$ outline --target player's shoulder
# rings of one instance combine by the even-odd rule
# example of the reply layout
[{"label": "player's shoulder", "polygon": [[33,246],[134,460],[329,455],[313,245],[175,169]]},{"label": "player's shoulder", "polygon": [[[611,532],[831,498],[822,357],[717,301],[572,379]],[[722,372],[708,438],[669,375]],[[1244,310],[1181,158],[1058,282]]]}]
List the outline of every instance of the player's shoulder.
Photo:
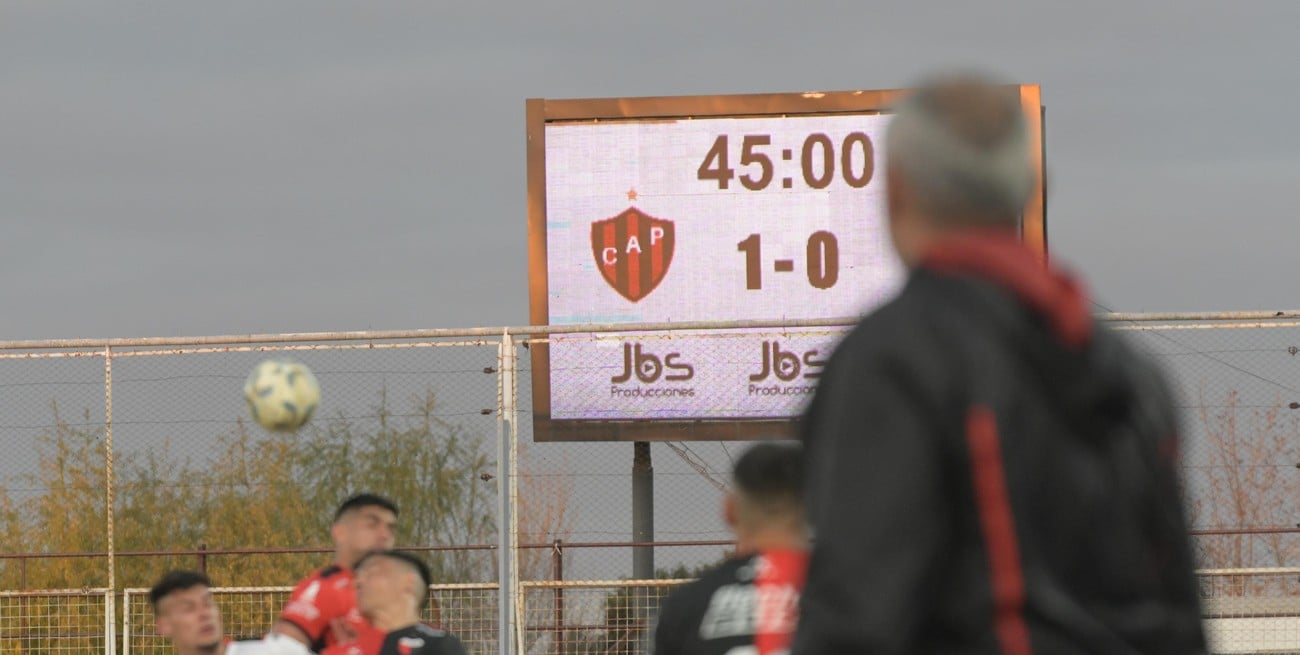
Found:
[{"label": "player's shoulder", "polygon": [[299,581],[297,587],[303,587],[315,581],[320,581],[345,577],[348,575],[348,570],[336,564],[332,564],[315,570]]},{"label": "player's shoulder", "polygon": [[757,572],[756,567],[759,557],[758,553],[743,556],[730,558],[701,574],[697,582],[705,584],[718,586],[738,582],[752,582]]},{"label": "player's shoulder", "polygon": [[314,603],[320,598],[339,597],[339,594],[346,594],[351,587],[352,581],[352,575],[350,570],[336,565],[330,565],[316,570],[299,582],[295,587],[291,595],[292,600]]},{"label": "player's shoulder", "polygon": [[233,641],[226,643],[225,655],[312,655],[308,648],[295,639],[284,635],[271,634],[259,640],[251,640]]},{"label": "player's shoulder", "polygon": [[913,278],[901,293],[866,316],[838,343],[823,373],[823,385],[840,393],[856,394],[866,379],[884,378],[894,380],[904,377],[918,378],[927,387],[950,366],[949,356],[960,339],[961,320],[940,302],[933,302],[918,296],[926,283]]},{"label": "player's shoulder", "polygon": [[722,587],[739,583],[751,583],[756,573],[755,566],[755,556],[751,555],[737,558],[732,558],[709,569],[699,575],[697,579],[679,586],[666,597],[662,604],[664,608],[678,609],[690,613],[690,608],[706,606],[714,593]]},{"label": "player's shoulder", "polygon": [[463,655],[466,651],[461,641],[454,635],[442,629],[432,627],[426,624],[417,624],[390,633],[389,641],[397,648],[397,652],[425,655]]},{"label": "player's shoulder", "polygon": [[842,341],[837,350],[858,355],[867,354],[887,354],[894,351],[900,340],[915,341],[940,338],[939,332],[952,322],[946,319],[951,312],[947,303],[934,300],[950,291],[943,288],[944,282],[919,273],[909,278],[906,284],[895,296],[864,316]]}]

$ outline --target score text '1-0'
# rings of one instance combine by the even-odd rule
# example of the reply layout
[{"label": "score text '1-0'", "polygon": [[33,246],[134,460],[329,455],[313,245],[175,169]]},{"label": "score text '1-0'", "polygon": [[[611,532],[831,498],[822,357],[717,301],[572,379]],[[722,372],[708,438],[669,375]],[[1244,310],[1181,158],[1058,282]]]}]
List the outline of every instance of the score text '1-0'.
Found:
[{"label": "score text '1-0'", "polygon": [[[825,189],[838,179],[854,189],[865,188],[872,179],[874,171],[874,146],[869,136],[863,132],[850,132],[838,145],[824,133],[810,134],[805,138],[799,151],[799,171],[806,186],[813,189]],[[748,190],[757,191],[768,188],[776,177],[776,165],[768,151],[771,144],[771,135],[743,135],[738,161],[747,170],[738,178],[741,185]],[[720,190],[728,190],[731,180],[737,177],[735,169],[730,166],[729,135],[717,136],[697,170],[697,179],[715,182]],[[779,155],[782,162],[793,161],[794,152],[793,148],[782,148]],[[782,189],[791,189],[794,185],[794,176],[782,176],[781,184]]]}]

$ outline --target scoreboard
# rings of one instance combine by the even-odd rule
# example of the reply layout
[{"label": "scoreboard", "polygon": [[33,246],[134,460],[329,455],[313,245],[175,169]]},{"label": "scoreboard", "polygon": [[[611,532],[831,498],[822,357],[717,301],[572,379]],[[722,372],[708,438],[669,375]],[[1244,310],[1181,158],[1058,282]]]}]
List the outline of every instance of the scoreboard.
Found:
[{"label": "scoreboard", "polygon": [[[890,105],[903,91],[862,91],[832,93],[527,101],[531,323],[538,325],[848,318],[861,316],[891,298],[907,275],[892,250],[884,208],[885,137]],[[534,430],[536,440],[622,440],[750,438],[781,433],[803,407],[836,340],[824,330],[790,329],[773,339],[773,330],[744,330],[659,340],[644,334],[556,335],[532,350]],[[1033,156],[1042,173],[1041,109],[1037,86],[1006,87],[1019,97],[1035,136]],[[1024,213],[1023,239],[1045,253],[1042,184]]]}]

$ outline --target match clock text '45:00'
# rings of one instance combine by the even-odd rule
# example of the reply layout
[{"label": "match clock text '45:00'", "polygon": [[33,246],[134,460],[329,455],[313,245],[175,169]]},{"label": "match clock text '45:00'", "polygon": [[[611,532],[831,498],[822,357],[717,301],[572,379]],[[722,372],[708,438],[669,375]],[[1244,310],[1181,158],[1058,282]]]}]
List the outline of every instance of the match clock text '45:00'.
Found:
[{"label": "match clock text '45:00'", "polygon": [[[874,176],[874,145],[866,132],[850,132],[838,144],[823,132],[806,135],[800,147],[798,172],[807,187],[817,190],[826,189],[838,178],[853,189],[865,188]],[[782,147],[779,152],[780,163],[776,163],[767,150],[772,144],[772,136],[764,135],[743,135],[738,161],[745,170],[737,179],[746,190],[759,191],[767,188],[776,179],[779,165],[793,160],[795,151],[792,147]],[[715,182],[720,190],[728,189],[731,181],[737,178],[736,169],[730,166],[729,135],[719,135],[714,141],[697,170],[697,179]],[[780,178],[781,187],[788,190],[794,187],[796,170]]]}]

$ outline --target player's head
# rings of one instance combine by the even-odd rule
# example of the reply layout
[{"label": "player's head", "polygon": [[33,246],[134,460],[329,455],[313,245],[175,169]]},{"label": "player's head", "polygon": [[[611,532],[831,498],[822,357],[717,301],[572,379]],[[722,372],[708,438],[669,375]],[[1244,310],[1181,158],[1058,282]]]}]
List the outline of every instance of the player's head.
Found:
[{"label": "player's head", "polygon": [[998,84],[977,74],[955,74],[935,78],[919,87],[899,104],[887,131],[887,193],[891,230],[896,248],[906,263],[913,264],[923,248],[917,234],[969,227],[1015,229],[1036,181],[1029,150],[1029,137],[1017,87]]},{"label": "player's head", "polygon": [[330,532],[335,545],[336,555],[342,565],[353,566],[366,552],[391,549],[395,542],[395,530],[398,512],[396,505],[389,499],[370,493],[363,493],[348,498],[338,508]]},{"label": "player's head", "polygon": [[413,613],[417,616],[427,597],[432,578],[430,570],[426,563],[418,557],[409,553],[391,550],[368,552],[357,564],[354,581],[357,598],[357,606],[361,614],[372,621],[377,614],[385,613],[389,615]]},{"label": "player's head", "polygon": [[798,444],[783,442],[762,442],[748,449],[735,463],[733,473],[733,487],[725,502],[726,519],[740,540],[757,533],[782,533],[798,538],[804,535],[806,528],[803,506],[803,472],[802,449]]},{"label": "player's head", "polygon": [[223,632],[220,614],[213,599],[208,578],[200,573],[192,571],[173,571],[163,576],[150,592],[150,600],[155,617],[155,628],[157,633],[171,640],[177,651],[185,655],[196,653],[214,653],[222,646]]}]

